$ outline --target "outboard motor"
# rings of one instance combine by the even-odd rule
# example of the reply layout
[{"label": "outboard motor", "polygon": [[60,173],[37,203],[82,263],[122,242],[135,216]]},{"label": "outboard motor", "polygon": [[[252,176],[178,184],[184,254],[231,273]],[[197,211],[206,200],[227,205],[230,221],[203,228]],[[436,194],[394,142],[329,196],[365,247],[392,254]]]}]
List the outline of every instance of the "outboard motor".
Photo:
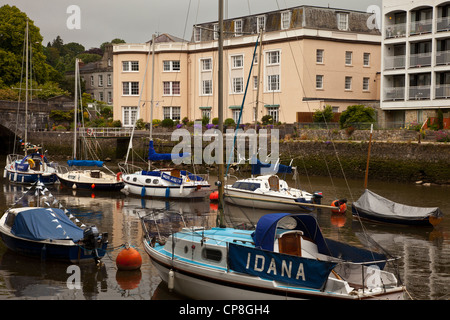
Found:
[{"label": "outboard motor", "polygon": [[323,197],[323,195],[321,191],[317,191],[313,193],[313,203],[317,204],[321,204],[322,199]]},{"label": "outboard motor", "polygon": [[83,245],[86,250],[88,250],[92,251],[92,254],[97,265],[100,261],[100,259],[97,250],[102,247],[103,244],[107,242],[108,234],[106,233],[100,233],[95,225],[88,227],[83,231]]}]

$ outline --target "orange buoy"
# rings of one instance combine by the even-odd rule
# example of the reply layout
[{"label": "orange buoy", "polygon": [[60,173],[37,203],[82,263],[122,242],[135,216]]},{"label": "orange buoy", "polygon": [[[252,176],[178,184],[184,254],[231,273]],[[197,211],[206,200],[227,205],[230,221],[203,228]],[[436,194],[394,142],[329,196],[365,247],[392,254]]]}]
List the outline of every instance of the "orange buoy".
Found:
[{"label": "orange buoy", "polygon": [[334,200],[331,205],[332,206],[336,207],[336,209],[331,209],[331,212],[334,213],[343,214],[347,211],[347,207],[346,203],[347,201],[346,199],[342,199],[340,200]]},{"label": "orange buoy", "polygon": [[95,188],[95,184],[93,183],[91,186],[92,190],[93,189]]},{"label": "orange buoy", "polygon": [[215,201],[218,200],[218,191],[215,191],[210,194],[210,199],[211,201]]},{"label": "orange buoy", "polygon": [[127,246],[125,246],[125,247],[119,254],[116,259],[116,264],[119,270],[135,270],[140,269],[142,262],[142,258],[139,252],[135,249],[131,247]]}]

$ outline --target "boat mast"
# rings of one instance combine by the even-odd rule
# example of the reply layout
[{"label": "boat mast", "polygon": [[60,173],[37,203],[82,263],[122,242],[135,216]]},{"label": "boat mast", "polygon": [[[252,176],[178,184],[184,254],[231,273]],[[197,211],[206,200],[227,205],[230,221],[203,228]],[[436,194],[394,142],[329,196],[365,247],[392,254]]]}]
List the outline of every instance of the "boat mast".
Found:
[{"label": "boat mast", "polygon": [[371,127],[369,140],[368,153],[366,167],[365,178],[364,185],[364,189],[367,189],[368,181],[369,164],[371,148],[372,137],[373,129],[373,124],[371,124]]},{"label": "boat mast", "polygon": [[[150,133],[149,144],[151,140],[152,141],[153,113],[154,101],[154,77],[155,51],[155,34],[153,34],[152,37],[152,69],[151,88],[151,101],[150,120]],[[149,158],[148,163],[148,171],[150,171],[151,167],[151,161]]]},{"label": "boat mast", "polygon": [[76,160],[77,152],[77,124],[78,94],[78,76],[79,60],[80,59],[76,58],[75,63],[75,89],[74,108],[74,136],[73,155],[73,159]]},{"label": "boat mast", "polygon": [[28,59],[29,49],[29,23],[27,18],[26,25],[26,35],[25,33],[26,41],[26,48],[25,52],[26,58],[26,65],[25,69],[26,69],[25,77],[26,81],[25,98],[25,140],[24,138],[25,145],[24,143],[25,151],[25,156],[27,156],[27,148],[28,150],[27,141],[27,137],[28,125],[27,127],[28,119],[28,73],[29,63]]},{"label": "boat mast", "polygon": [[257,86],[256,98],[255,109],[255,130],[256,132],[257,125],[258,119],[257,121],[258,113],[259,99],[260,85],[259,87],[260,81],[261,67],[262,61],[261,63],[262,47],[262,43],[263,29],[261,26],[260,31],[260,44],[259,48],[258,61]]},{"label": "boat mast", "polygon": [[218,222],[219,226],[224,226],[223,206],[224,196],[224,183],[225,179],[224,174],[223,151],[223,141],[224,137],[223,132],[223,0],[218,0],[219,7],[218,10],[219,19],[218,24],[219,33],[218,36],[218,123],[218,128],[221,133],[219,142],[218,167],[218,193],[219,197],[218,210]]}]

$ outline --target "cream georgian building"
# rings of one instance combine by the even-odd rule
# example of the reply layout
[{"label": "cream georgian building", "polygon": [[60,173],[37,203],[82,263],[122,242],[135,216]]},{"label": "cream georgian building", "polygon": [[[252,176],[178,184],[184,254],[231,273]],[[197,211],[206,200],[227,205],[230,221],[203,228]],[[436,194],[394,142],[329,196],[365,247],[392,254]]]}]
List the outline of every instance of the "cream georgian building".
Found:
[{"label": "cream georgian building", "polygon": [[[276,122],[291,123],[301,121],[303,116],[329,105],[337,112],[342,112],[352,104],[377,104],[379,100],[379,77],[381,58],[381,38],[379,30],[369,27],[367,22],[371,14],[357,11],[307,6],[299,7],[224,20],[224,118],[238,119],[240,107],[246,93],[241,123],[252,123],[268,114],[272,115]],[[187,41],[163,34],[155,38],[154,74],[151,42],[139,44],[119,44],[114,46],[114,120],[121,120],[123,126],[131,126],[138,118],[150,122],[151,91],[152,75],[154,79],[153,119],[170,118],[174,120],[181,120],[186,117],[191,121],[207,116],[209,120],[218,117],[218,91],[217,22],[194,25],[191,40]],[[258,47],[254,58],[256,40],[260,29],[263,29],[261,57]]]}]

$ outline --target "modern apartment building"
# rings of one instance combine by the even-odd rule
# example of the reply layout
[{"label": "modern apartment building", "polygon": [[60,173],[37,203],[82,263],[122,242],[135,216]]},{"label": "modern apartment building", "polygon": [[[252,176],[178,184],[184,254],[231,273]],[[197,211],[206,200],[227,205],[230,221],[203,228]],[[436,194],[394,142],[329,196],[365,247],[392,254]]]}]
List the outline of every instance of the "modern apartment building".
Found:
[{"label": "modern apartment building", "polygon": [[414,122],[422,123],[429,118],[436,117],[439,107],[446,115],[450,110],[450,2],[442,0],[383,0],[382,16],[383,22],[382,51],[381,101],[380,105],[386,116],[386,121],[402,125]]},{"label": "modern apartment building", "polygon": [[[377,104],[379,100],[379,72],[381,68],[381,38],[379,30],[367,28],[367,21],[371,14],[356,11],[308,6],[301,6],[293,8],[224,20],[224,118],[238,119],[240,109],[246,92],[242,123],[252,123],[270,113],[276,122],[292,123],[298,121],[304,113],[311,113],[330,104],[335,112],[342,112],[351,104]],[[217,21],[195,25],[189,43],[163,34],[155,39],[153,119],[171,118],[179,121],[185,117],[191,120],[201,119],[204,115],[211,119],[218,117],[218,94]],[[150,42],[143,44],[120,44],[114,46],[114,88],[114,116],[125,126],[131,126],[139,117],[150,122],[150,111],[152,68],[152,46]],[[258,47],[254,58],[256,40],[261,29],[263,30],[261,58]],[[138,108],[139,97],[142,103]]]}]

